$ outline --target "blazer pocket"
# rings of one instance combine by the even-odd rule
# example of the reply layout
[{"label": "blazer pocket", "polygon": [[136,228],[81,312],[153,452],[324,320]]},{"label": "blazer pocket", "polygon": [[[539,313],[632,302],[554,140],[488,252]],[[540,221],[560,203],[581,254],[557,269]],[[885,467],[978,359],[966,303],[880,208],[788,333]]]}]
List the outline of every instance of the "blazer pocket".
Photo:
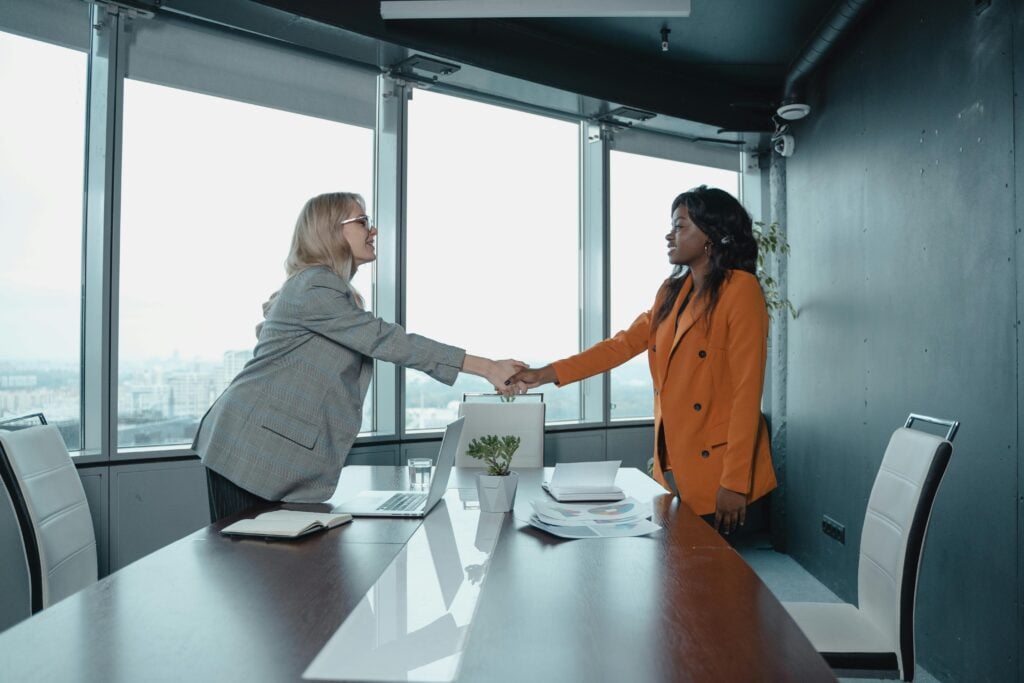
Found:
[{"label": "blazer pocket", "polygon": [[272,407],[268,407],[261,420],[261,426],[266,429],[307,449],[311,449],[315,446],[320,429],[318,425],[313,424]]},{"label": "blazer pocket", "polygon": [[708,434],[707,443],[710,448],[716,448],[727,444],[728,440],[728,434],[729,422],[723,422],[710,428]]}]

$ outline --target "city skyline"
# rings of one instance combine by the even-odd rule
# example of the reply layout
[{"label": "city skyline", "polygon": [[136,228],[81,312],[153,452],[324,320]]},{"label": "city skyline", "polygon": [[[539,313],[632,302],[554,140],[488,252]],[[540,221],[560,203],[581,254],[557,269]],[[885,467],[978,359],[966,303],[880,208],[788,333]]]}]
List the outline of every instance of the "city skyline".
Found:
[{"label": "city skyline", "polygon": [[[136,447],[190,444],[200,418],[251,356],[252,350],[232,350],[222,353],[219,361],[213,362],[195,359],[165,358],[154,364],[139,364],[132,369],[120,371],[117,391],[118,427],[118,447]],[[79,371],[76,364],[48,361],[39,365],[8,360],[0,363],[0,421],[42,411],[50,423],[60,426],[71,450],[77,450],[81,408]],[[489,384],[480,378],[462,375],[452,388],[414,371],[407,375],[407,402],[404,423],[407,431],[439,429],[456,417],[463,393],[490,392]],[[651,397],[647,367],[638,365],[619,377],[613,388],[612,400],[622,409],[639,417],[649,417]],[[534,391],[544,395],[549,423],[579,419],[578,385],[559,389],[550,384]],[[363,415],[369,415],[371,404],[368,396]]]}]

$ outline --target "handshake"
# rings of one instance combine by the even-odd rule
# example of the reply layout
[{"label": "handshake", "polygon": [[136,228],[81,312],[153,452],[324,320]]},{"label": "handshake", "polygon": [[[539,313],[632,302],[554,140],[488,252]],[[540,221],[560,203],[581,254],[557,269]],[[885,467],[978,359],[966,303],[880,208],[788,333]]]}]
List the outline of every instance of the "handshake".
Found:
[{"label": "handshake", "polygon": [[503,396],[508,397],[526,393],[528,390],[557,379],[553,368],[550,364],[539,368],[531,368],[521,361],[509,359],[488,362],[490,366],[484,376],[494,385],[495,391]]}]

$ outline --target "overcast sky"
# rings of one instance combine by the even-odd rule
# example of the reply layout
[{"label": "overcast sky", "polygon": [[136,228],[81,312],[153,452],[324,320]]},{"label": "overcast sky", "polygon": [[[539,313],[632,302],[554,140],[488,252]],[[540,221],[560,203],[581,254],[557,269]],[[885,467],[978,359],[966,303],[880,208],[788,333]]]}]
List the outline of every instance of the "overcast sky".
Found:
[{"label": "overcast sky", "polygon": [[[373,206],[373,130],[131,80],[125,83],[122,163],[119,351],[123,363],[169,357],[218,359],[225,350],[252,348],[261,303],[280,286],[296,215],[307,198],[323,191],[360,191]],[[419,90],[410,104],[408,186],[408,329],[494,357],[514,356],[540,363],[578,350],[578,127],[574,124]],[[77,361],[79,355],[82,189],[86,60],[85,54],[0,33],[0,93],[19,106],[0,109],[0,225],[3,233],[0,266],[0,361],[33,359]],[[670,223],[670,203],[677,193],[704,182],[736,193],[737,174],[613,151],[611,159],[612,327],[618,330],[651,305],[657,287],[668,273],[664,236]],[[363,268],[355,284],[369,295],[373,269]]]}]

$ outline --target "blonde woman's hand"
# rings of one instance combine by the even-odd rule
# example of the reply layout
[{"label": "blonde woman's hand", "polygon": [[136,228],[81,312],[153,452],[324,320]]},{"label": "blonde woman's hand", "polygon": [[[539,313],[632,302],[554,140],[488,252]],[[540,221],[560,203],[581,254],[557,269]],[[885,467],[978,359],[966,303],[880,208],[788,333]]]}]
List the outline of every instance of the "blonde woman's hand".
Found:
[{"label": "blonde woman's hand", "polygon": [[491,382],[497,392],[505,396],[514,395],[516,388],[513,383],[507,381],[512,375],[528,366],[520,360],[508,359],[495,361],[484,357],[466,354],[463,362],[462,371],[482,377]]},{"label": "blonde woman's hand", "polygon": [[510,381],[510,377],[530,366],[521,361],[513,359],[501,359],[503,360],[492,361],[493,366],[490,374],[487,375],[487,379],[491,382],[497,392],[504,396],[508,396],[520,393],[515,383]]},{"label": "blonde woman's hand", "polygon": [[525,393],[525,390],[531,389],[546,383],[557,381],[557,376],[551,364],[539,368],[534,369],[524,368],[519,370],[516,374],[509,378],[510,384],[517,385],[521,388],[521,393]]}]

